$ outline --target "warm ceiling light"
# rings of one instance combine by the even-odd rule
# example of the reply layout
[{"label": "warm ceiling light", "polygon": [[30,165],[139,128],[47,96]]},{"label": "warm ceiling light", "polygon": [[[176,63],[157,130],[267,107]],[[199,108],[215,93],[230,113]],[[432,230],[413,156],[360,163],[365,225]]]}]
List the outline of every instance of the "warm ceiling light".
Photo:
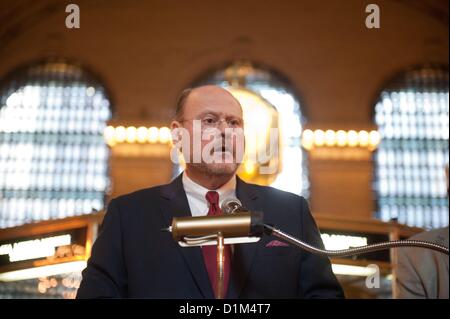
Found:
[{"label": "warm ceiling light", "polygon": [[343,147],[341,146],[345,146],[347,142],[347,132],[346,132],[342,130],[338,130],[336,134],[336,137],[337,145]]},{"label": "warm ceiling light", "polygon": [[309,149],[308,150],[312,148],[314,144],[314,132],[311,130],[307,129],[302,132],[302,145],[305,149]]},{"label": "warm ceiling light", "polygon": [[158,141],[159,133],[159,129],[156,127],[151,127],[148,129],[148,133],[147,138],[150,143],[156,143]]},{"label": "warm ceiling light", "polygon": [[369,135],[369,142],[371,146],[372,147],[376,147],[380,142],[380,135],[378,131],[371,131]]},{"label": "warm ceiling light", "polygon": [[129,127],[127,127],[126,132],[126,141],[129,143],[134,143],[136,140],[136,128],[133,126]]},{"label": "warm ceiling light", "polygon": [[167,127],[161,127],[159,130],[159,142],[162,143],[168,143],[171,139],[171,132],[169,128]]},{"label": "warm ceiling light", "polygon": [[352,147],[360,147],[367,148],[372,151],[376,148],[380,141],[380,135],[378,131],[373,131],[369,132],[364,130],[359,131],[351,130],[347,131],[341,130],[336,131],[332,130],[325,130],[317,129],[313,131],[309,129],[302,132],[302,146],[309,151],[315,147],[335,147],[333,146],[343,147],[347,146]]},{"label": "warm ceiling light", "polygon": [[115,140],[120,143],[125,141],[126,139],[127,133],[125,127],[121,126],[119,126],[115,128]]},{"label": "warm ceiling light", "polygon": [[363,147],[367,147],[369,144],[369,133],[366,131],[363,130],[358,133],[359,145]]},{"label": "warm ceiling light", "polygon": [[352,130],[349,130],[347,134],[347,141],[348,145],[352,147],[357,146],[358,142],[358,134],[356,131]]},{"label": "warm ceiling light", "polygon": [[136,132],[136,138],[137,142],[141,143],[145,143],[147,138],[147,128],[142,126],[138,128]]},{"label": "warm ceiling light", "polygon": [[107,126],[104,130],[104,137],[107,144],[111,146],[115,144],[115,130],[113,126]]},{"label": "warm ceiling light", "polygon": [[324,131],[320,130],[315,130],[314,133],[315,145],[318,146],[323,146],[325,143],[325,135]]},{"label": "warm ceiling light", "polygon": [[336,135],[334,131],[332,130],[327,130],[325,133],[325,143],[327,146],[331,146],[335,145],[336,139]]}]

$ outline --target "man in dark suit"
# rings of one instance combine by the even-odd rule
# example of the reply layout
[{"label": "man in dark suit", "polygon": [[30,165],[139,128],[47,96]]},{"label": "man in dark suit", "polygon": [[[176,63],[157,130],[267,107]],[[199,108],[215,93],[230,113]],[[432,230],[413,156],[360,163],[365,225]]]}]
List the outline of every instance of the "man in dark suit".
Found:
[{"label": "man in dark suit", "polygon": [[[160,231],[170,225],[173,217],[182,216],[199,216],[220,214],[220,202],[227,198],[236,196],[248,210],[263,211],[265,221],[315,246],[323,248],[320,235],[305,199],[299,196],[272,188],[245,183],[235,175],[240,159],[235,147],[230,148],[222,142],[229,137],[225,132],[226,128],[243,128],[241,104],[227,91],[215,86],[204,86],[183,92],[178,102],[176,118],[172,123],[172,129],[185,129],[192,137],[197,133],[215,129],[218,133],[200,142],[200,149],[204,154],[233,160],[229,161],[208,162],[202,157],[200,163],[193,160],[194,156],[184,149],[191,147],[195,148],[195,139],[191,138],[182,151],[186,161],[186,170],[169,184],[142,190],[111,200],[99,236],[93,246],[91,255],[78,292],[77,298],[113,297],[118,298],[215,298],[215,248],[211,246],[182,248],[174,241],[169,233]],[[231,246],[226,244],[225,281],[223,295],[227,298],[343,298],[343,292],[332,271],[329,259],[315,255],[281,243],[270,237],[264,237],[258,242]],[[221,142],[210,149],[206,148],[216,140]],[[194,121],[199,121],[200,128],[196,127]]]}]

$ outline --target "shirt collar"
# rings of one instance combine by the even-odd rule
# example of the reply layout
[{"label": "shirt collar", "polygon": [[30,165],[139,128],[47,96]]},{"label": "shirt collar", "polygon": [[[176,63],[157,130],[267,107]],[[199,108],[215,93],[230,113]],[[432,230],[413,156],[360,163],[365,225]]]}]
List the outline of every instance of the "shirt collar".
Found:
[{"label": "shirt collar", "polygon": [[[210,190],[198,184],[190,179],[184,171],[182,177],[183,186],[185,191],[187,195],[191,196],[201,201],[206,202],[206,197],[205,199],[206,193]],[[229,197],[235,197],[236,179],[236,174],[231,179],[219,188],[212,191],[217,191],[219,194],[219,204]]]}]

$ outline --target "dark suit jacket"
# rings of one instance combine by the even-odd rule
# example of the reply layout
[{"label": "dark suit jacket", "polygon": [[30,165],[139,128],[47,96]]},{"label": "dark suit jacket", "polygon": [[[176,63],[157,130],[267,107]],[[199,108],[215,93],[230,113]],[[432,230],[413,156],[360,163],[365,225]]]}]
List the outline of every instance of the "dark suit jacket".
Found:
[{"label": "dark suit jacket", "polygon": [[[181,248],[172,238],[170,233],[160,231],[170,225],[173,217],[180,216],[191,216],[189,206],[180,175],[169,184],[146,189],[113,199],[110,203],[99,235],[93,246],[90,258],[77,294],[77,298],[96,298],[100,297],[127,298],[215,298],[204,263],[200,247]],[[227,298],[343,298],[343,292],[331,269],[329,259],[311,254],[294,247],[265,247],[274,237],[264,237],[257,243],[235,245],[232,261],[232,268]],[[299,196],[272,188],[245,183],[237,178],[236,194],[246,208],[257,211],[263,211],[266,224],[270,223],[298,238],[319,247],[323,246],[318,230],[308,208],[306,200]]]}]

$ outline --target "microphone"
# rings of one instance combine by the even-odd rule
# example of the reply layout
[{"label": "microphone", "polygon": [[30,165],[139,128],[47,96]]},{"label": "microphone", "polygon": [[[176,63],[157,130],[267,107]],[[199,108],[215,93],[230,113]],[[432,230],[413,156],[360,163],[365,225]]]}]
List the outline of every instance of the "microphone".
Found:
[{"label": "microphone", "polygon": [[255,211],[253,212],[243,208],[241,202],[235,198],[228,198],[221,204],[221,209],[224,214],[212,216],[180,217],[173,217],[171,226],[165,230],[171,232],[173,239],[177,241],[181,246],[186,247],[204,245],[213,245],[218,244],[216,240],[219,233],[224,237],[224,244],[232,244],[258,242],[264,234],[264,222],[263,213]]},{"label": "microphone", "polygon": [[248,212],[248,210],[244,208],[243,208],[242,204],[239,199],[235,198],[228,198],[224,200],[221,206],[221,209],[224,214],[231,214],[237,212]]}]

